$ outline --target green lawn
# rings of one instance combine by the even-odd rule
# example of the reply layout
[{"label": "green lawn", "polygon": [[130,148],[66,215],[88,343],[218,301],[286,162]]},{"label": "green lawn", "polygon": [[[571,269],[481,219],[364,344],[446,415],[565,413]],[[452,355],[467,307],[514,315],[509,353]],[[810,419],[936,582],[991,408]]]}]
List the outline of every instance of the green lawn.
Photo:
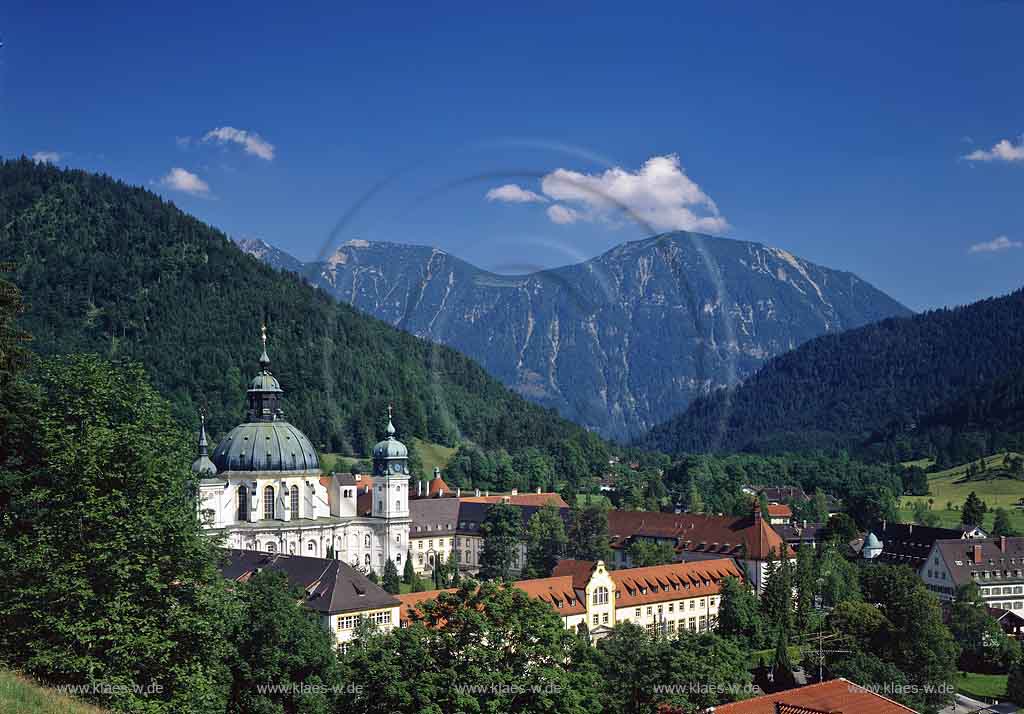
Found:
[{"label": "green lawn", "polygon": [[423,465],[423,475],[427,478],[432,478],[435,466],[442,471],[442,476],[457,449],[413,438],[411,440],[420,455]]},{"label": "green lawn", "polygon": [[[409,440],[414,445],[421,457],[423,465],[423,475],[428,479],[432,477],[435,466],[444,471],[457,449],[413,438]],[[359,461],[368,460],[337,453],[320,453],[321,468],[324,473],[337,472],[341,473],[348,472],[352,464]]]},{"label": "green lawn", "polygon": [[[912,516],[912,505],[918,501],[931,502],[932,511],[939,516],[941,525],[953,527],[960,523],[960,509],[969,494],[973,491],[990,507],[983,526],[991,528],[994,517],[992,511],[997,507],[1005,507],[1009,513],[1012,525],[1024,533],[1024,509],[1016,508],[1016,502],[1024,496],[1024,480],[1018,480],[1007,475],[1003,468],[1007,453],[985,457],[986,464],[992,477],[984,480],[966,480],[967,465],[962,465],[928,476],[929,496],[907,496],[902,499],[900,513],[902,520],[910,520]],[[927,459],[909,463],[926,468],[931,464]],[[945,508],[950,501],[954,509]]]},{"label": "green lawn", "polygon": [[1008,675],[974,673],[959,671],[955,682],[957,691],[969,697],[1005,700]]},{"label": "green lawn", "polygon": [[608,508],[613,507],[610,501],[604,494],[577,494],[577,505],[581,506],[585,506],[593,504],[601,504]]},{"label": "green lawn", "polygon": [[8,671],[0,670],[0,712],[9,712],[13,714],[105,714],[103,710],[36,684],[20,676]]}]

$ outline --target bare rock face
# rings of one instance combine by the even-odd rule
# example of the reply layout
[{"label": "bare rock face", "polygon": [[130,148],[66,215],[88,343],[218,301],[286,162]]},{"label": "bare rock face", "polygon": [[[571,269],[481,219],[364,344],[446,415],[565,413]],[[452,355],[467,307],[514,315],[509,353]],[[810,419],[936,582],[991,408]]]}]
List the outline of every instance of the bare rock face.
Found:
[{"label": "bare rock face", "polygon": [[911,311],[854,275],[817,266],[779,249],[753,243],[678,232],[627,243],[583,263],[521,276],[491,274],[433,247],[350,240],[324,262],[304,264],[260,241],[239,242],[243,249],[269,264],[299,273],[340,300],[420,337],[457,348],[525,397],[611,438],[629,439],[685,409],[692,399],[714,388],[743,380],[767,359],[822,334],[836,332]]}]

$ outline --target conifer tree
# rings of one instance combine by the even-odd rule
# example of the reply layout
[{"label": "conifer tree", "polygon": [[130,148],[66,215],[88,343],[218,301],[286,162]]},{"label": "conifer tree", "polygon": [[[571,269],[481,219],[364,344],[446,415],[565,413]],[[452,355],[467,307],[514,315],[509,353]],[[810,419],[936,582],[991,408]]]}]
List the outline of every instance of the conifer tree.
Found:
[{"label": "conifer tree", "polygon": [[389,557],[386,561],[383,573],[382,585],[383,589],[390,593],[395,594],[400,593],[400,581],[396,565]]},{"label": "conifer tree", "polygon": [[408,585],[411,585],[415,576],[415,571],[412,559],[411,551],[407,551],[403,573],[403,582]]}]

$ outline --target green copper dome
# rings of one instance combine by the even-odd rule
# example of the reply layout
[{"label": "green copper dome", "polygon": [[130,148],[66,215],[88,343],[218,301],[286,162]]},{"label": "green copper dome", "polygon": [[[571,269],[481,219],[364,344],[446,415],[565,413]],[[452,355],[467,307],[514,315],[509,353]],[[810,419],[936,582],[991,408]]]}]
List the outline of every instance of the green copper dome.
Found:
[{"label": "green copper dome", "polygon": [[274,392],[283,393],[278,380],[272,375],[268,373],[260,373],[254,377],[250,384],[249,391]]},{"label": "green copper dome", "polygon": [[219,473],[230,471],[319,472],[320,466],[316,452],[308,438],[296,427],[283,420],[271,422],[248,422],[235,427],[218,445],[212,456],[212,460]]},{"label": "green copper dome", "polygon": [[281,406],[282,388],[270,371],[270,360],[266,350],[266,326],[261,329],[263,349],[260,359],[260,371],[253,379],[247,392],[248,409],[246,422],[237,426],[222,439],[212,455],[212,462],[218,473],[234,471],[257,472],[319,473],[320,467],[316,452],[308,438],[297,428],[286,421]]},{"label": "green copper dome", "polygon": [[396,431],[391,418],[391,408],[389,405],[389,419],[387,427],[387,435],[386,439],[377,443],[373,449],[373,459],[407,458],[408,454],[407,447],[401,442],[394,438]]}]

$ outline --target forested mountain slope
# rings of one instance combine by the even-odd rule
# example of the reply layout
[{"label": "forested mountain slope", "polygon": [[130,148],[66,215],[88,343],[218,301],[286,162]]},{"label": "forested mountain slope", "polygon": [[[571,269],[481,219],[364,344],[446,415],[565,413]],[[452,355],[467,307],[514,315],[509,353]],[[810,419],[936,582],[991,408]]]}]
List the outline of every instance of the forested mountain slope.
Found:
[{"label": "forested mountain slope", "polygon": [[840,334],[820,337],[787,354],[774,358],[738,388],[719,391],[692,404],[686,412],[651,431],[642,444],[671,451],[757,450],[774,451],[808,448],[859,448],[871,442],[890,442],[927,428],[989,429],[1016,428],[1020,423],[1020,373],[1024,366],[1024,290],[953,309],[938,310],[908,318],[890,319]]},{"label": "forested mountain slope", "polygon": [[498,275],[476,267],[444,251],[425,246],[358,240],[349,240],[323,262],[303,263],[262,241],[241,241],[242,248],[273,266],[296,271],[338,299],[416,335],[453,347],[477,360],[488,372],[526,397],[609,437],[630,438],[683,410],[692,399],[747,377],[769,358],[821,334],[836,332],[894,315],[910,315],[907,309],[853,274],[824,268],[770,246],[678,231],[627,243],[583,263],[521,275]]},{"label": "forested mountain slope", "polygon": [[0,163],[0,259],[17,263],[10,279],[22,289],[29,307],[20,324],[34,336],[33,349],[40,354],[90,352],[142,362],[156,387],[171,399],[180,420],[197,424],[197,408],[207,404],[211,429],[218,435],[242,420],[246,386],[257,368],[260,324],[267,321],[273,370],[285,390],[285,414],[308,434],[318,448],[364,455],[381,434],[386,404],[394,403],[399,434],[451,445],[466,439],[484,448],[504,448],[513,452],[533,445],[554,454],[570,443],[576,452],[598,461],[608,458],[605,445],[595,436],[512,393],[464,355],[417,338],[341,304],[293,275],[276,271],[245,254],[222,234],[148,191],[101,176],[55,168],[23,159]]}]

